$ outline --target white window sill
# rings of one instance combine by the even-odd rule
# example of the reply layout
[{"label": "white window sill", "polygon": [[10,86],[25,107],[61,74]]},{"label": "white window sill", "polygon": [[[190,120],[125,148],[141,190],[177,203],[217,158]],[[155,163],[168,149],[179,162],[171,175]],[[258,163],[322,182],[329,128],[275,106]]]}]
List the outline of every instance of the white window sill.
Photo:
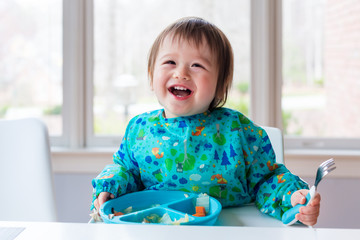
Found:
[{"label": "white window sill", "polygon": [[360,150],[313,150],[305,149],[303,150],[291,150],[285,151],[285,163],[288,169],[292,171],[295,174],[301,177],[315,177],[317,168],[322,162],[330,158],[334,158],[336,165],[336,170],[331,173],[328,177],[333,178],[360,178]]},{"label": "white window sill", "polygon": [[[336,163],[337,169],[328,176],[332,178],[360,178],[360,151],[318,150],[289,150],[285,152],[285,163],[289,170],[301,177],[315,177],[316,171],[320,163],[330,158],[334,158]],[[53,148],[51,152],[53,172],[58,173],[84,173],[97,174],[108,164],[112,164],[112,155],[118,149],[111,148],[71,149]]]},{"label": "white window sill", "polygon": [[53,172],[58,173],[98,173],[108,164],[112,164],[112,155],[118,149],[106,148],[77,149],[53,148],[52,147],[51,152],[52,164]]}]

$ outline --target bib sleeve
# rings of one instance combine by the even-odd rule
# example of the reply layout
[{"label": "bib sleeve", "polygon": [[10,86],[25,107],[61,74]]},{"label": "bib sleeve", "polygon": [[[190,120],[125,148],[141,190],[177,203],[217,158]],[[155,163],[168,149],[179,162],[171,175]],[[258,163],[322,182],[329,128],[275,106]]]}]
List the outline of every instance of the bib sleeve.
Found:
[{"label": "bib sleeve", "polygon": [[279,164],[275,162],[275,154],[268,136],[263,129],[263,134],[257,151],[254,156],[253,161],[251,162],[247,172],[249,192],[255,200],[255,204],[259,210],[280,220],[284,212],[291,208],[291,195],[296,191],[300,189],[308,189],[308,185],[297,176],[293,175],[283,164]]},{"label": "bib sleeve", "polygon": [[113,164],[107,165],[97,177],[92,180],[93,192],[93,197],[91,209],[93,209],[95,200],[101,192],[108,192],[114,195],[115,198],[120,196],[126,193],[131,192],[142,190],[144,188],[140,180],[140,175],[138,163],[136,161],[130,154],[129,147],[129,138],[131,135],[131,126],[133,121],[131,121],[128,126],[124,137],[120,146],[119,150],[113,154]]}]

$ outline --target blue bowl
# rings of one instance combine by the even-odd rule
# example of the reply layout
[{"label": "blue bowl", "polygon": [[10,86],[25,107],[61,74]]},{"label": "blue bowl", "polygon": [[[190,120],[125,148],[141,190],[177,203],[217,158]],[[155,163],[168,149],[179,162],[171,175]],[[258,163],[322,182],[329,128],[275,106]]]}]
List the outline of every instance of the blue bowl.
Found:
[{"label": "blue bowl", "polygon": [[[143,224],[143,219],[159,216],[161,217],[165,215],[171,219],[172,222],[180,219],[188,218],[188,221],[179,223],[182,225],[214,225],[221,211],[222,207],[219,201],[214,198],[209,196],[209,210],[206,216],[202,217],[196,217],[192,215],[195,214],[196,199],[200,196],[198,194],[192,193],[187,193],[179,191],[164,191],[146,190],[127,194],[115,199],[109,200],[102,205],[99,212],[102,218],[105,223],[120,224]],[[114,212],[122,212],[129,207],[133,208],[131,212],[123,215],[110,217]],[[149,224],[174,224],[172,223],[154,223],[150,222]]]}]

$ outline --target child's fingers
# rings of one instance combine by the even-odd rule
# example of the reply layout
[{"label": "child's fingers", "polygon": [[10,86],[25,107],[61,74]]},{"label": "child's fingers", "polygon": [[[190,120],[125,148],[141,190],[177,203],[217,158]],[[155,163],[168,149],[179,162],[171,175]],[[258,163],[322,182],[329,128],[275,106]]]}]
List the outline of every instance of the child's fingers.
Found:
[{"label": "child's fingers", "polygon": [[[291,202],[292,206],[294,206],[298,204],[305,204],[306,200],[306,195],[308,194],[309,190],[303,189],[296,191],[291,198]],[[312,206],[318,205],[320,204],[321,198],[319,193],[316,193],[315,196],[311,202],[310,205],[314,205]]]},{"label": "child's fingers", "polygon": [[97,198],[99,203],[99,207],[108,200],[110,193],[104,192],[103,192],[99,194],[98,198]]},{"label": "child's fingers", "polygon": [[294,206],[298,204],[305,204],[306,200],[306,195],[308,191],[309,190],[301,189],[303,190],[299,190],[294,193],[291,197],[291,202],[292,206]]},{"label": "child's fingers", "polygon": [[98,199],[97,197],[99,207],[101,207],[102,203],[103,204],[110,199],[113,199],[114,197],[114,195],[107,192],[103,192],[99,194]]},{"label": "child's fingers", "polygon": [[310,205],[305,207],[301,207],[299,210],[300,213],[296,215],[296,218],[304,224],[312,226],[316,224],[317,223],[317,219],[319,215],[320,211],[320,204],[313,206]]},{"label": "child's fingers", "polygon": [[[320,194],[316,193],[315,197],[313,199],[309,204],[309,205],[301,207],[299,210],[299,214],[296,215],[296,219],[306,225],[312,226],[316,224],[320,211],[320,203],[321,199]],[[291,200],[292,205],[294,206],[298,204],[304,204],[306,201],[306,196],[308,192],[308,190],[303,189],[297,191],[292,195]]]},{"label": "child's fingers", "polygon": [[311,206],[316,206],[320,204],[321,198],[321,197],[319,193],[316,193],[315,197],[313,199],[310,203]]},{"label": "child's fingers", "polygon": [[95,199],[94,204],[95,209],[97,209],[98,210],[100,206],[99,205],[98,199]]},{"label": "child's fingers", "polygon": [[311,213],[305,213],[303,212],[308,212],[303,209],[302,209],[299,214],[296,215],[296,219],[303,223],[304,224],[312,226],[316,224],[319,215],[319,211],[318,209],[316,210],[313,209],[309,211]]},{"label": "child's fingers", "polygon": [[320,211],[320,205],[312,206],[311,205],[309,206],[301,207],[299,210],[300,213],[306,215],[314,215],[318,216]]},{"label": "child's fingers", "polygon": [[296,219],[306,225],[312,226],[316,224],[317,222],[317,217],[319,216],[315,215],[309,215],[301,214],[297,214],[296,217]]}]

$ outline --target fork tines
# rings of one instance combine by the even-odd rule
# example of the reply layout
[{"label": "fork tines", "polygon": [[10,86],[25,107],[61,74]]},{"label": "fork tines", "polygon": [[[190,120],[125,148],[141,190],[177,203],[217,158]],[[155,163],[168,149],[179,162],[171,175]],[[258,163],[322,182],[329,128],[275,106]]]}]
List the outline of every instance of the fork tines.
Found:
[{"label": "fork tines", "polygon": [[322,174],[323,176],[327,174],[335,169],[336,169],[335,163],[333,159],[333,158],[330,159],[324,162],[320,165],[321,170],[323,174]]}]

